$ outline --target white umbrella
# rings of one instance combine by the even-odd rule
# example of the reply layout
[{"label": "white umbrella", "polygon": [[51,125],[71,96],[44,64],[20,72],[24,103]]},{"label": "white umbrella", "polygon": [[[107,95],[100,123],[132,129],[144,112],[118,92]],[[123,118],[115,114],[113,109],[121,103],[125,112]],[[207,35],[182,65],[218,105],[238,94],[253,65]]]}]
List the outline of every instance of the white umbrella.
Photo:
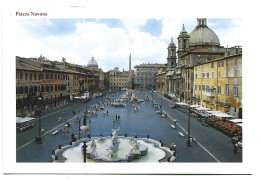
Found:
[{"label": "white umbrella", "polygon": [[200,105],[192,105],[189,107],[194,108],[200,107]]},{"label": "white umbrella", "polygon": [[188,104],[181,102],[177,103],[175,103],[179,105],[190,106]]},{"label": "white umbrella", "polygon": [[199,106],[201,107],[199,107],[195,109],[202,111],[206,111],[210,109],[205,107]]},{"label": "white umbrella", "polygon": [[228,120],[235,123],[242,123],[242,119],[230,119],[232,120]]}]

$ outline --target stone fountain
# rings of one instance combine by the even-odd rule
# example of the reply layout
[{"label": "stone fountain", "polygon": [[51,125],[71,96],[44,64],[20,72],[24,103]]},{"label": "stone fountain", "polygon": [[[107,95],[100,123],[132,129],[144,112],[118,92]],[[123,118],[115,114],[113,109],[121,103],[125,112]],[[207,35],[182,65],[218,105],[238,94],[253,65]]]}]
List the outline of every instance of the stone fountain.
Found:
[{"label": "stone fountain", "polygon": [[83,152],[84,152],[82,147],[83,143],[80,141],[86,140],[87,147],[86,152],[87,162],[167,162],[167,157],[172,157],[173,153],[170,149],[166,147],[162,147],[160,142],[147,138],[127,137],[117,136],[120,129],[112,129],[112,137],[102,137],[102,135],[99,137],[95,137],[83,139],[74,143],[70,146],[66,146],[63,148],[56,150],[54,156],[57,162],[83,162]]}]

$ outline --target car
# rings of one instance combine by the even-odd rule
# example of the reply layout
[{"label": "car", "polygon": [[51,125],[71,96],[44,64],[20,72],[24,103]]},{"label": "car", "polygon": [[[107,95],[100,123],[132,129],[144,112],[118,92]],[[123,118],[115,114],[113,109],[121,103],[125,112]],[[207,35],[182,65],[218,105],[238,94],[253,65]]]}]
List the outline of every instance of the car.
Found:
[{"label": "car", "polygon": [[241,139],[238,143],[238,145],[241,149],[242,147],[242,141]]}]

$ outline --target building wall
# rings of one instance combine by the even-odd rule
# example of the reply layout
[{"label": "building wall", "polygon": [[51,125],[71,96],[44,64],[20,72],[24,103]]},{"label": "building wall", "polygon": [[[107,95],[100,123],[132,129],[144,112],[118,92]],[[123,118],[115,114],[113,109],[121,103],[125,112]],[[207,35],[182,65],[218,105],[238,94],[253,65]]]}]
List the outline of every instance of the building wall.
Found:
[{"label": "building wall", "polygon": [[156,90],[157,90],[163,93],[163,94],[167,94],[166,79],[166,67],[161,67],[163,68],[159,68],[158,73],[156,75]]},{"label": "building wall", "polygon": [[214,61],[202,64],[194,67],[195,76],[194,83],[193,104],[198,104],[209,108],[213,110],[219,110],[223,112],[228,112],[232,115],[238,118],[241,116],[242,106],[242,54],[238,54],[236,55],[228,56]]},{"label": "building wall", "polygon": [[143,64],[134,67],[135,69],[135,75],[134,79],[135,89],[147,89],[151,88],[155,89],[156,87],[156,75],[158,72],[158,68],[159,68],[166,65],[160,64]]}]

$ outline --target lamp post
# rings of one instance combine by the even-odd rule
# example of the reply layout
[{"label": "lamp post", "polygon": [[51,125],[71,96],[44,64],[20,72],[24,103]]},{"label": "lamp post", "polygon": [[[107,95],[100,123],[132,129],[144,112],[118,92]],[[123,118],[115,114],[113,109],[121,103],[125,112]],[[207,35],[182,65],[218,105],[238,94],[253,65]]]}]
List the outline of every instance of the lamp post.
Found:
[{"label": "lamp post", "polygon": [[88,127],[87,124],[86,120],[87,116],[86,112],[85,111],[83,118],[83,125],[79,128],[83,131],[86,131]]},{"label": "lamp post", "polygon": [[82,145],[84,158],[84,163],[86,163],[86,153],[88,145],[87,147],[86,142],[88,141],[84,140],[80,141],[83,142],[83,147]]},{"label": "lamp post", "polygon": [[42,137],[41,126],[41,111],[42,101],[42,97],[38,98],[39,102],[40,100],[40,105],[38,105],[38,109],[39,121],[39,136],[35,138],[36,143],[41,144],[42,144],[42,140],[41,135]]},{"label": "lamp post", "polygon": [[191,147],[190,138],[190,103],[189,105],[188,109],[189,107],[188,114],[189,112],[188,121],[188,136],[187,143],[187,147]]},{"label": "lamp post", "polygon": [[89,118],[90,131],[90,138],[91,136],[91,119]]},{"label": "lamp post", "polygon": [[162,114],[162,95],[163,93],[161,91],[161,106],[160,104],[161,108],[161,116]]},{"label": "lamp post", "polygon": [[153,104],[153,88],[152,90],[152,106]]},{"label": "lamp post", "polygon": [[190,92],[191,90],[190,95],[190,101],[188,101],[188,106],[189,110],[188,111],[189,114],[188,119],[188,136],[187,143],[187,147],[191,147],[190,138],[190,120],[191,106],[191,101],[192,93],[193,89],[191,87],[191,89]]},{"label": "lamp post", "polygon": [[81,129],[80,128],[81,122],[81,118],[79,118],[79,121],[78,134],[80,140]]}]

